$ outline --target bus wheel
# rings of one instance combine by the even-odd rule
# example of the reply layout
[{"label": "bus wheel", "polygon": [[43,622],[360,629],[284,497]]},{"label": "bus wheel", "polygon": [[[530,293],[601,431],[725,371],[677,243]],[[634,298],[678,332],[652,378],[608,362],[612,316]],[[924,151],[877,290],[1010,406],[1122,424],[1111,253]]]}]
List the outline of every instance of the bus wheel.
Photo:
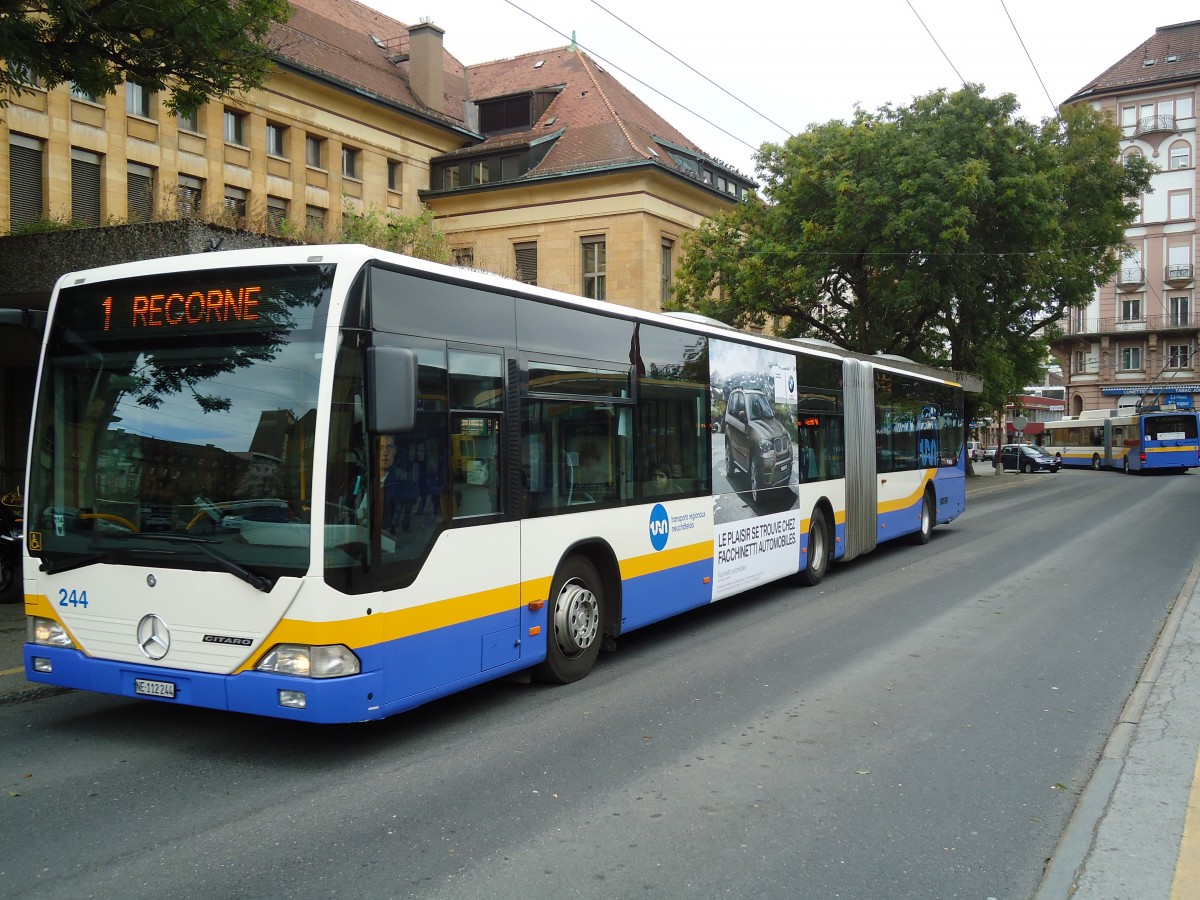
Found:
[{"label": "bus wheel", "polygon": [[805,558],[805,564],[798,574],[798,579],[803,585],[814,586],[820,583],[828,569],[832,548],[828,523],[823,513],[819,510],[814,510],[810,520]]},{"label": "bus wheel", "polygon": [[926,492],[921,503],[919,530],[910,536],[911,543],[922,545],[930,542],[934,525],[933,507],[930,495]]},{"label": "bus wheel", "polygon": [[1093,457],[1091,467],[1094,470],[1099,470],[1101,466],[1100,459],[1098,455],[1094,454]]},{"label": "bus wheel", "polygon": [[597,657],[601,643],[600,631],[603,621],[603,593],[600,576],[591,562],[582,556],[572,556],[564,562],[553,582],[548,613],[549,630],[546,660],[535,669],[535,675],[542,681],[563,684],[579,680],[589,672]]}]

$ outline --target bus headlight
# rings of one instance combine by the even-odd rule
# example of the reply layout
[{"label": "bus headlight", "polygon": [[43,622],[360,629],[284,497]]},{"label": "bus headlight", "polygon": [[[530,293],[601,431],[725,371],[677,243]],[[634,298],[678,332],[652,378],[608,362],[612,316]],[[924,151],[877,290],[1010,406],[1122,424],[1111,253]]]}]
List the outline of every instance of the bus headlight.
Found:
[{"label": "bus headlight", "polygon": [[280,644],[271,649],[256,666],[257,671],[301,677],[328,678],[359,674],[361,670],[360,661],[350,649],[343,645],[302,645]]},{"label": "bus headlight", "polygon": [[66,632],[62,625],[55,620],[41,617],[27,617],[27,642],[38,645],[55,647],[74,648],[73,642]]}]

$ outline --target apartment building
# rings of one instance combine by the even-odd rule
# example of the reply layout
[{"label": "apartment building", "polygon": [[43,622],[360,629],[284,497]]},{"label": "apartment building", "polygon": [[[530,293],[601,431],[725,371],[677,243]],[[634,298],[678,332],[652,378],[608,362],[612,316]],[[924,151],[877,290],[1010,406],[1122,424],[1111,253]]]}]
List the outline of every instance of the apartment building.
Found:
[{"label": "apartment building", "polygon": [[[24,264],[30,252],[22,237],[0,237],[0,309],[45,309],[54,280],[67,270],[177,251],[178,242],[135,235],[122,241],[113,236],[162,221],[202,219],[229,229],[207,243],[227,247],[251,233],[316,242],[334,236],[343,217],[353,212],[415,216],[428,207],[447,236],[457,262],[544,286],[646,309],[659,309],[669,290],[682,236],[713,213],[737,203],[753,185],[748,177],[711,158],[577,47],[560,47],[541,53],[466,66],[445,49],[443,30],[431,22],[408,26],[352,0],[292,0],[295,16],[271,32],[275,70],[261,89],[211,101],[191,116],[179,117],[139,84],[127,83],[110,97],[90,97],[65,85],[46,91],[31,74],[30,91],[12,97],[0,113],[0,234],[21,235],[51,222],[84,228],[38,236],[39,267]],[[25,329],[0,324],[0,478],[20,468],[38,338]]]},{"label": "apartment building", "polygon": [[1062,323],[1064,334],[1050,347],[1062,368],[1069,416],[1085,410],[1165,403],[1200,408],[1200,378],[1196,358],[1200,321],[1196,306],[1197,87],[1200,83],[1200,20],[1164,26],[1065,102],[1090,104],[1112,116],[1122,129],[1121,152],[1125,158],[1141,154],[1159,165],[1150,191],[1139,197],[1140,217],[1125,231],[1129,248],[1113,281],[1101,287],[1088,308],[1072,310]]}]

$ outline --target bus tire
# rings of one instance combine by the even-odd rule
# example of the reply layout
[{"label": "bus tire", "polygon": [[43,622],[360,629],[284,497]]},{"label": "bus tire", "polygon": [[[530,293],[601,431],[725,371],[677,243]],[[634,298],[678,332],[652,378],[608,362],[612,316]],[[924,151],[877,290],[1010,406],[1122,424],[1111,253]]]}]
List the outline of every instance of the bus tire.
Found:
[{"label": "bus tire", "polygon": [[924,545],[930,542],[934,525],[933,505],[930,494],[926,493],[923,497],[921,503],[919,529],[910,536],[911,544]]},{"label": "bus tire", "polygon": [[821,582],[828,569],[832,553],[831,533],[827,519],[821,510],[815,509],[812,514],[808,534],[807,550],[804,556],[804,565],[796,576],[800,583],[807,586],[815,586]]},{"label": "bus tire", "polygon": [[601,646],[601,631],[604,620],[604,602],[602,581],[594,565],[585,557],[576,555],[568,558],[561,566],[553,581],[548,605],[547,622],[548,633],[546,659],[534,669],[534,674],[541,681],[560,684],[572,683],[586,676],[595,662]]}]

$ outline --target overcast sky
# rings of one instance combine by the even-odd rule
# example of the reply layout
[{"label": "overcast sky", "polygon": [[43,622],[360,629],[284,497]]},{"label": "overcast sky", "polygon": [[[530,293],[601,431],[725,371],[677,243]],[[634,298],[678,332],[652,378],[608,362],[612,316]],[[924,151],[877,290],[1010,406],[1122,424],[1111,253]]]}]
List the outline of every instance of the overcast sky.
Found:
[{"label": "overcast sky", "polygon": [[1015,93],[1024,117],[1038,121],[1053,114],[1054,107],[1153,35],[1157,27],[1200,19],[1200,5],[1193,0],[911,0],[751,0],[729,2],[656,0],[363,0],[393,18],[410,25],[428,18],[445,30],[445,48],[466,65],[567,45],[573,33],[579,45],[706,152],[753,177],[753,152],[763,141],[779,142],[817,122],[851,118],[856,104],[872,111],[887,103],[901,105],[939,88],[956,88],[966,81],[983,84],[986,94]]}]

